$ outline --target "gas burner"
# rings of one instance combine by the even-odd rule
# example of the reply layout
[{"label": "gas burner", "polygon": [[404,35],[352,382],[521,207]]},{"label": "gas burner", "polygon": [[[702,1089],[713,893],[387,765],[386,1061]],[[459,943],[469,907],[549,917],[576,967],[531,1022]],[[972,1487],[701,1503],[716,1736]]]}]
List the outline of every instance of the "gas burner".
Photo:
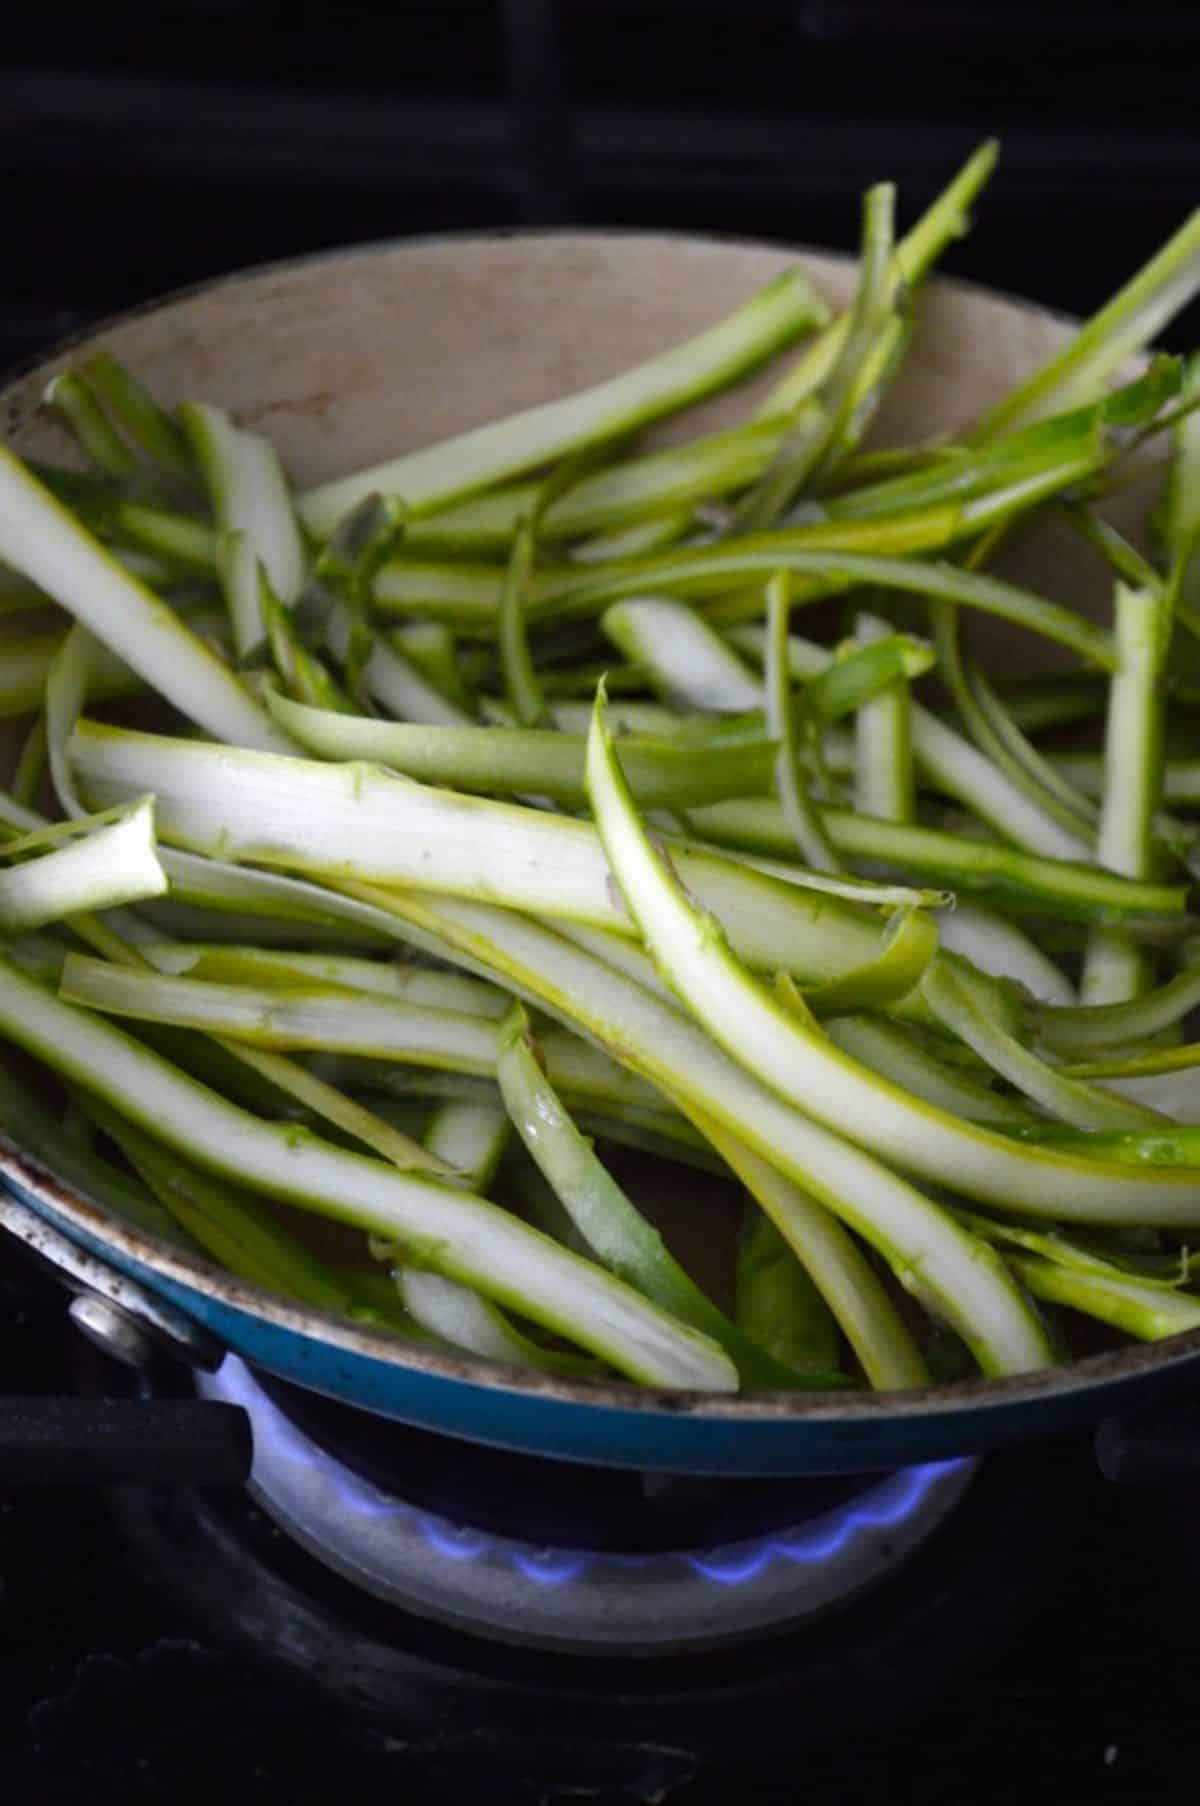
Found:
[{"label": "gas burner", "polygon": [[[576,1653],[649,1656],[720,1647],[796,1627],[845,1605],[895,1572],[934,1534],[964,1495],[979,1463],[966,1459],[927,1464],[835,1489],[842,1495],[829,1503],[818,1486],[807,1510],[787,1511],[797,1488],[781,1489],[776,1507],[783,1527],[742,1540],[702,1546],[602,1548],[548,1546],[443,1517],[364,1478],[285,1413],[243,1363],[230,1355],[217,1373],[197,1380],[203,1395],[244,1406],[253,1423],[254,1457],[249,1489],[258,1504],[316,1559],[376,1597],[425,1617],[490,1638]],[[452,1467],[457,1443],[441,1445]],[[575,1470],[585,1488],[590,1470]]]}]

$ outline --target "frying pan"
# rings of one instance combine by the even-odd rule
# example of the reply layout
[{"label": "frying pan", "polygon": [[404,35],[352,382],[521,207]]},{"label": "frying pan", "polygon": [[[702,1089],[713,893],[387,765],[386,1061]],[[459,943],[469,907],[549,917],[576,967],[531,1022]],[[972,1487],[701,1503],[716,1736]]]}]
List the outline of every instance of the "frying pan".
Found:
[{"label": "frying pan", "polygon": [[[297,483],[308,484],[598,380],[707,325],[795,261],[795,250],[741,241],[644,233],[564,232],[412,240],[275,265],[215,281],[117,319],[12,380],[2,394],[4,437],[26,454],[61,458],[65,444],[39,404],[45,383],[64,356],[104,343],[169,403],[191,395],[222,403],[275,439]],[[638,1389],[623,1383],[572,1382],[410,1345],[264,1292],[118,1219],[0,1139],[0,1181],[29,1210],[25,1240],[66,1235],[120,1291],[196,1331],[175,1341],[230,1349],[260,1368],[372,1412],[470,1440],[575,1461],[707,1474],[779,1475],[876,1469],[959,1455],[1085,1423],[1200,1382],[1200,1333],[1092,1356],[1072,1366],[1003,1380],[960,1382],[909,1394],[761,1394],[732,1398]],[[880,414],[875,443],[918,438],[969,420],[1066,340],[1072,324],[1038,308],[957,282],[937,282],[923,295],[921,324],[902,375]],[[1011,575],[1085,607],[1096,569],[1082,570],[1076,543],[1048,528],[1030,536],[1010,563]],[[663,441],[731,422],[756,402],[767,376],[659,431]],[[816,282],[836,304],[849,297],[854,273],[846,259],[801,251]],[[992,663],[1027,664],[1033,642],[1007,638],[1002,623],[980,622],[979,642]],[[1126,526],[1137,520],[1141,497],[1130,490],[1118,504]]]}]

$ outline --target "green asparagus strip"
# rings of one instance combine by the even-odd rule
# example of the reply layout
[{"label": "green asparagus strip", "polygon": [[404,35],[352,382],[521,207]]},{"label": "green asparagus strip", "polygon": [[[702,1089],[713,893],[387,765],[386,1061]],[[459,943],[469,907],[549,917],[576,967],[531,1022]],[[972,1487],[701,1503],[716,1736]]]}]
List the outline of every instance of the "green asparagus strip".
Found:
[{"label": "green asparagus strip", "polygon": [[1076,830],[1064,827],[1022,784],[1017,783],[960,735],[918,704],[912,710],[912,741],[917,762],[932,786],[966,805],[977,816],[1023,850],[1046,858],[1086,864],[1092,859],[1092,843]]},{"label": "green asparagus strip", "polygon": [[89,388],[133,442],[166,472],[189,483],[195,480],[194,468],[184,435],[148,392],[109,351],[102,349],[89,357],[82,366],[81,375]]},{"label": "green asparagus strip", "polygon": [[[903,290],[892,280],[895,186],[885,182],[870,189],[863,197],[859,275],[844,344],[820,394],[828,424],[813,463],[792,473],[792,481],[771,494],[760,525],[777,517],[811,472],[840,461],[857,443],[876,396],[880,339],[888,340],[897,323],[894,308]],[[894,354],[886,347],[883,356],[884,368],[895,362]]]},{"label": "green asparagus strip", "polygon": [[534,515],[519,524],[506,570],[499,615],[499,649],[506,694],[521,727],[528,728],[543,726],[546,720],[546,705],[530,652],[525,623],[525,596],[535,554]]},{"label": "green asparagus strip", "polygon": [[1064,1077],[981,1011],[948,967],[943,966],[925,974],[922,992],[942,1022],[995,1071],[1052,1116],[1075,1127],[1104,1133],[1139,1128],[1154,1121],[1155,1113],[1133,1102],[1075,1079]]},{"label": "green asparagus strip", "polygon": [[445,1101],[435,1110],[426,1126],[424,1137],[426,1148],[449,1167],[461,1174],[471,1189],[485,1194],[494,1178],[509,1141],[509,1122],[504,1110],[493,1102],[473,1099],[452,1099]]},{"label": "green asparagus strip", "polygon": [[1051,958],[1019,926],[979,904],[958,897],[954,909],[938,918],[942,947],[956,953],[986,973],[1015,980],[1036,999],[1053,1004],[1072,1005],[1078,1000],[1071,984]]},{"label": "green asparagus strip", "polygon": [[[765,581],[779,569],[815,581],[816,592],[858,584],[947,599],[1009,621],[1076,652],[1105,671],[1115,668],[1116,654],[1111,635],[1068,608],[996,578],[964,571],[956,566],[814,547],[813,538],[834,534],[836,522],[827,526],[791,529],[692,552],[672,552],[630,561],[618,572],[583,579],[554,598],[555,612],[596,613],[611,603],[636,594],[680,595],[703,599],[718,597],[743,582]],[[733,619],[739,610],[710,607],[706,612],[709,621]],[[805,584],[797,584],[792,599],[802,601],[811,593]],[[740,619],[751,610],[739,603]],[[754,611],[762,614],[761,592]]]},{"label": "green asparagus strip", "polygon": [[938,952],[938,927],[928,912],[910,907],[891,916],[881,941],[877,958],[866,966],[806,990],[804,1004],[818,1019],[864,1010],[881,1009],[907,995],[919,984]]},{"label": "green asparagus strip", "polygon": [[[805,600],[833,593],[858,579],[841,568],[845,559],[893,557],[938,550],[983,530],[990,504],[986,501],[962,506],[945,504],[877,520],[820,522],[747,537],[716,546],[631,557],[600,566],[546,566],[532,574],[529,590],[529,615],[533,622],[590,620],[610,602],[641,595],[679,595],[707,600],[725,597],[720,612],[734,622],[761,614],[760,583],[776,568],[789,567],[806,576]],[[374,585],[374,604],[385,614],[418,612],[453,624],[466,633],[495,637],[504,573],[496,566],[462,563],[439,565],[397,557],[383,567]],[[748,587],[730,598],[728,592],[743,580]]]},{"label": "green asparagus strip", "polygon": [[48,745],[45,715],[43,711],[35,716],[22,743],[13,767],[12,796],[19,805],[29,806],[38,794],[47,768]]},{"label": "green asparagus strip", "polygon": [[39,853],[29,840],[15,840],[0,848],[6,861],[27,853],[37,854],[0,872],[0,932],[17,935],[81,911],[101,910],[165,893],[168,881],[156,857],[152,804],[148,797],[122,813],[120,819],[87,830],[86,820],[77,825],[84,831],[53,850]]},{"label": "green asparagus strip", "polygon": [[[1154,821],[1161,802],[1164,724],[1161,681],[1171,633],[1171,602],[1161,586],[1136,591],[1118,583],[1115,606],[1116,636],[1120,665],[1112,678],[1105,747],[1105,774],[1096,855],[1101,865],[1135,878],[1150,878],[1155,871]],[[1142,994],[1152,981],[1153,971],[1144,950],[1113,929],[1095,929],[1089,937],[1081,983],[1081,996],[1084,1004],[1111,1005]]]},{"label": "green asparagus strip", "polygon": [[[269,988],[168,975],[73,954],[64,963],[59,992],[66,1000],[108,1013],[205,1031],[252,1048],[299,1049],[360,1056],[488,1076],[495,1075],[499,1044],[496,1019],[476,1014],[464,1014],[395,999],[316,987]],[[629,1094],[651,1104],[655,1097],[623,1082],[604,1057],[557,1030],[545,1035],[543,1046],[554,1080],[575,1095],[590,1096],[595,1103]]]},{"label": "green asparagus strip", "polygon": [[[293,615],[272,589],[263,567],[257,567],[259,611],[274,667],[288,695],[302,704],[348,714],[354,713],[354,704],[319,656],[305,647]],[[273,684],[268,679],[262,691],[268,701]],[[353,682],[353,671],[347,670],[348,681]]]},{"label": "green asparagus strip", "polygon": [[695,524],[695,514],[692,508],[683,508],[579,541],[569,549],[568,556],[572,561],[586,565],[623,559],[662,550],[686,537]]},{"label": "green asparagus strip", "polygon": [[[782,419],[751,422],[610,465],[584,475],[545,508],[538,525],[539,541],[553,545],[587,535],[607,535],[634,525],[663,528],[676,512],[699,502],[738,490],[758,476],[777,447],[786,422]],[[507,552],[520,520],[536,500],[538,484],[526,483],[480,495],[412,521],[405,540],[418,555],[486,558]]]},{"label": "green asparagus strip", "polygon": [[842,1051],[881,1076],[940,1109],[993,1128],[1037,1122],[1040,1118],[1022,1101],[998,1092],[963,1070],[940,1059],[911,1029],[891,1021],[859,1013],[825,1019],[823,1026],[830,1040]]},{"label": "green asparagus strip", "polygon": [[1076,1055],[1092,1049],[1114,1047],[1162,1033],[1185,1019],[1190,1012],[1200,1006],[1200,968],[1183,971],[1142,997],[1121,1003],[1080,1007],[1046,1008],[1038,1012],[1037,1028],[1046,1045],[1061,1055]]},{"label": "green asparagus strip", "polygon": [[432,1010],[428,1006],[316,986],[291,985],[285,988],[221,982],[120,967],[74,953],[66,961],[59,990],[68,1000],[98,1010],[212,1032],[268,1048],[350,1053],[485,1074],[495,1072],[497,1028],[487,1017]]},{"label": "green asparagus strip", "polygon": [[[898,242],[892,262],[892,288],[915,290],[947,245],[968,230],[970,208],[992,172],[1000,149],[996,140],[983,143],[912,229]],[[826,379],[838,357],[850,328],[851,316],[848,308],[819,333],[768,396],[759,412],[765,416],[789,409],[809,395]]]},{"label": "green asparagus strip", "polygon": [[84,453],[100,471],[111,477],[125,478],[137,469],[136,460],[112,427],[84,380],[74,372],[62,372],[50,380],[44,393],[44,401],[61,416],[73,433]]},{"label": "green asparagus strip", "polygon": [[1142,1340],[1151,1341],[1200,1329],[1200,1298],[1158,1288],[1130,1279],[1113,1279],[1028,1257],[1010,1255],[1007,1261],[1023,1284],[1037,1297],[1096,1318]]},{"label": "green asparagus strip", "polygon": [[[377,634],[359,675],[363,688],[371,699],[389,714],[414,723],[455,726],[471,724],[472,717],[456,702],[448,698],[424,676],[393,640]],[[352,619],[348,610],[336,606],[330,615],[326,632],[327,643],[336,660],[344,664],[349,656]]]},{"label": "green asparagus strip", "polygon": [[[601,695],[589,744],[589,790],[609,860],[649,947],[679,994],[713,1038],[766,1084],[835,1131],[867,1146],[886,1146],[889,1158],[932,1181],[984,1200],[1063,1215],[1096,1212],[1098,1221],[1120,1212],[1121,1174],[1086,1161],[1068,1171],[1054,1162],[1026,1164],[1028,1150],[911,1099],[840,1053],[820,1031],[780,1008],[732,955],[716,922],[696,908],[646,836],[626,789],[605,727]],[[1147,1198],[1145,1221],[1184,1221],[1200,1212],[1200,1175],[1180,1176],[1180,1192],[1159,1200],[1160,1217]]]},{"label": "green asparagus strip", "polygon": [[972,442],[985,442],[1021,423],[1041,419],[1049,413],[1090,402],[1101,393],[1108,378],[1158,335],[1164,325],[1200,291],[1200,214],[1193,214],[1151,261],[1078,332],[1069,344],[989,410],[971,432]]},{"label": "green asparagus strip", "polygon": [[[512,1365],[562,1373],[581,1373],[595,1367],[584,1358],[550,1351],[521,1333],[496,1306],[458,1282],[402,1265],[392,1267],[391,1278],[405,1307],[420,1326],[455,1345]],[[509,1121],[502,1107],[491,1101],[452,1098],[435,1110],[425,1129],[426,1146],[457,1168],[471,1189],[486,1193],[509,1137]],[[372,1251],[377,1259],[393,1259],[403,1251],[373,1241]]]},{"label": "green asparagus strip", "polygon": [[[28,714],[41,706],[48,674],[65,636],[62,632],[6,635],[0,653],[0,720]],[[119,660],[106,653],[94,676],[91,693],[97,701],[124,699],[141,688],[140,683]]]},{"label": "green asparagus strip", "polygon": [[842,868],[810,793],[800,754],[787,653],[790,589],[786,574],[775,574],[767,586],[767,655],[765,677],[767,727],[778,745],[775,767],[775,784],[783,814],[803,864],[817,871],[838,873]]},{"label": "green asparagus strip", "polygon": [[[1174,1292],[1188,1282],[1190,1262],[1185,1250],[1178,1256],[1139,1256],[1106,1245],[1104,1254],[1086,1242],[1068,1237],[1058,1230],[1034,1231],[959,1208],[955,1214],[984,1238],[999,1245],[1019,1248],[1057,1266],[1111,1280],[1134,1280],[1155,1290]],[[1173,1270],[1165,1272],[1159,1270],[1164,1260]],[[1153,1263],[1154,1271],[1146,1270]]]},{"label": "green asparagus strip", "polygon": [[189,629],[181,619],[106,552],[8,451],[0,447],[0,555],[30,578],[93,631],[124,662],[184,714],[218,737],[252,747],[282,749],[286,743],[235,678]]},{"label": "green asparagus strip", "polygon": [[777,278],[721,323],[607,382],[477,428],[427,448],[308,491],[301,499],[300,512],[308,529],[319,537],[327,537],[347,511],[370,493],[401,495],[416,518],[459,498],[620,433],[639,428],[734,381],[827,317],[827,311],[801,271],[794,268]]},{"label": "green asparagus strip", "polygon": [[[1104,764],[1102,754],[1086,751],[1063,750],[1054,752],[1053,757],[1057,769],[1074,785],[1091,798],[1098,799],[1104,794]],[[1172,757],[1165,761],[1163,772],[1163,801],[1193,807],[1200,803],[1200,759]]]},{"label": "green asparagus strip", "polygon": [[[823,723],[833,723],[863,707],[881,693],[888,690],[899,680],[912,680],[930,670],[935,662],[933,649],[914,635],[886,634],[860,645],[848,644],[838,648],[824,672],[805,687],[805,708]],[[786,665],[788,652],[786,643],[780,659]]]},{"label": "green asparagus strip", "polygon": [[630,661],[645,671],[654,690],[667,702],[683,708],[731,712],[760,709],[763,701],[761,685],[721,637],[684,602],[640,597],[616,604],[605,612],[601,624],[606,635]]},{"label": "green asparagus strip", "polygon": [[[305,580],[306,560],[282,468],[272,445],[262,436],[237,427],[227,413],[206,403],[185,402],[178,408],[178,418],[207,488],[219,534],[244,533],[255,558],[263,567],[273,592],[288,606],[296,601]],[[239,588],[236,599],[231,587],[228,594],[238,656],[250,652],[263,637],[264,627],[252,593]]]},{"label": "green asparagus strip", "polygon": [[553,1373],[566,1377],[596,1376],[597,1364],[583,1357],[547,1349],[520,1333],[500,1311],[472,1289],[432,1271],[423,1271],[413,1267],[396,1267],[391,1274],[404,1307],[418,1325],[442,1341],[510,1367]]},{"label": "green asparagus strip", "polygon": [[141,1183],[64,1134],[61,1123],[21,1081],[0,1065],[0,1130],[20,1149],[56,1175],[59,1181],[149,1233],[175,1243],[181,1239],[170,1217]]},{"label": "green asparagus strip", "polygon": [[432,685],[448,702],[465,713],[473,713],[474,700],[457,643],[451,630],[442,623],[414,621],[396,627],[389,636],[391,646]]},{"label": "green asparagus strip", "polygon": [[758,1211],[749,1214],[740,1238],[736,1271],[736,1322],[744,1334],[765,1352],[800,1372],[827,1372],[838,1366],[839,1338],[836,1321],[819,1291],[770,1219]]},{"label": "green asparagus strip", "polygon": [[[1185,886],[1135,881],[1091,867],[915,825],[892,823],[838,809],[823,809],[823,818],[835,849],[853,861],[934,880],[955,888],[1011,900],[1022,910],[1074,920],[1118,922],[1137,933],[1153,934],[1156,920],[1163,930],[1185,924],[1188,894]],[[792,843],[779,804],[772,798],[756,798],[702,806],[688,812],[689,831],[705,841],[779,859],[789,858]]]},{"label": "green asparagus strip", "polygon": [[[1119,1052],[1107,1057],[1101,1050],[1093,1060],[1073,1061],[1061,1069],[1072,1077],[1109,1079],[1147,1077],[1190,1070],[1200,1064],[1200,1043],[1194,1042],[1165,1047],[1154,1044],[1134,1054]],[[1169,1116],[1175,1111],[1166,1111]]]},{"label": "green asparagus strip", "polygon": [[153,1133],[154,1138],[206,1168],[271,1196],[404,1244],[406,1260],[461,1280],[595,1353],[629,1376],[653,1384],[729,1390],[737,1379],[724,1354],[705,1337],[678,1324],[622,1284],[480,1198],[396,1171],[381,1162],[336,1148],[305,1132],[264,1123],[194,1081],[111,1026],[47,994],[8,962],[0,961],[0,1026],[13,1040]]},{"label": "green asparagus strip", "polygon": [[[268,691],[268,706],[281,727],[309,752],[330,760],[364,759],[432,784],[503,796],[533,793],[575,805],[583,800],[584,737],[543,729],[431,726],[385,721],[309,707]],[[774,744],[766,739],[711,747],[701,761],[689,747],[675,742],[629,738],[622,745],[638,798],[650,807],[681,806],[728,797],[760,794],[769,787],[775,756]]]},{"label": "green asparagus strip", "polygon": [[[859,701],[855,720],[854,804],[861,813],[901,822],[913,820],[915,800],[911,731],[911,701],[906,672],[900,672],[880,691]],[[855,618],[856,639],[863,646],[878,645],[889,636],[888,624],[872,614],[860,611]]]},{"label": "green asparagus strip", "polygon": [[844,1225],[807,1192],[762,1158],[720,1121],[689,1105],[692,1118],[749,1191],[815,1285],[848,1342],[870,1384],[878,1390],[907,1389],[928,1383],[928,1372],[920,1352],[881,1281]]},{"label": "green asparagus strip", "polygon": [[123,557],[145,556],[161,566],[162,578],[177,584],[182,578],[213,579],[218,572],[219,541],[211,526],[205,521],[171,507],[158,500],[145,500],[106,479],[36,462],[28,466],[54,497],[69,507],[83,526]]},{"label": "green asparagus strip", "polygon": [[499,1020],[508,1006],[504,992],[495,987],[457,972],[432,969],[391,960],[221,944],[187,944],[163,942],[146,944],[139,951],[160,972],[223,983],[259,984],[273,989],[331,987],[398,999],[410,1004]]},{"label": "green asparagus strip", "polygon": [[201,1172],[129,1123],[121,1114],[90,1096],[85,1105],[102,1129],[121,1150],[172,1219],[209,1254],[238,1277],[298,1299],[311,1306],[344,1316],[355,1316],[353,1293],[319,1260],[254,1195],[214,1175]]},{"label": "green asparagus strip", "polygon": [[[1160,530],[1167,558],[1176,575],[1177,603],[1182,615],[1200,611],[1200,413],[1189,411],[1173,428],[1173,447],[1160,512]],[[1184,368],[1183,395],[1189,402],[1200,393],[1200,355],[1193,354]]]},{"label": "green asparagus strip", "polygon": [[[80,723],[71,741],[72,768],[99,802],[125,801],[154,782],[158,833],[191,849],[336,877],[345,872],[382,885],[407,884],[494,898],[512,908],[542,911],[630,935],[636,932],[621,902],[613,896],[602,848],[592,825],[536,810],[428,789],[372,767],[324,765]],[[720,916],[744,958],[769,970],[786,969],[802,980],[824,979],[866,962],[877,946],[883,923],[853,906],[703,851],[680,847],[671,854],[690,891]],[[1154,891],[1160,907],[1180,908],[1180,893]],[[1123,896],[1129,881],[1096,876]]]},{"label": "green asparagus strip", "polygon": [[[517,1002],[502,1023],[497,1074],[505,1107],[523,1144],[555,1192],[587,1248],[606,1267],[671,1314],[710,1335],[735,1362],[744,1385],[795,1385],[797,1372],[758,1351],[710,1301],[669,1252],[659,1233],[643,1218],[579,1132],[540,1065],[526,1012]],[[809,1383],[835,1385],[836,1359]]]}]

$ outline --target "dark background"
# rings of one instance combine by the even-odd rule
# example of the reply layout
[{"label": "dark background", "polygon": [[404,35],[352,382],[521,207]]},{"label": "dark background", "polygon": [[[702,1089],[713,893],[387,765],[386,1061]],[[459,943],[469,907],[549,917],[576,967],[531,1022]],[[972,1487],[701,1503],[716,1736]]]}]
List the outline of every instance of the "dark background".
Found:
[{"label": "dark background", "polygon": [[[911,220],[981,136],[1000,134],[1005,152],[972,238],[951,250],[949,268],[1062,307],[1089,311],[1152,250],[1200,199],[1200,7],[1114,4],[1056,6],[1017,0],[443,0],[443,4],[391,1],[158,0],[158,4],[60,2],[9,10],[0,75],[0,181],[6,229],[0,276],[0,353],[8,362],[83,319],[224,270],[333,245],[436,230],[573,222],[675,226],[848,247],[856,241],[858,193],[885,176],[899,182],[902,221]],[[1195,311],[1175,343],[1198,332]]]}]

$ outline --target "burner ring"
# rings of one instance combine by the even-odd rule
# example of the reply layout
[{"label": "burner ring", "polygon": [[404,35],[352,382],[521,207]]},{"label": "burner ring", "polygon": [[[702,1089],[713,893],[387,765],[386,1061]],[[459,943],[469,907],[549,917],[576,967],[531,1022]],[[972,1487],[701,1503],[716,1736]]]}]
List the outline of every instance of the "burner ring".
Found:
[{"label": "burner ring", "polygon": [[368,1483],[290,1420],[242,1363],[231,1355],[216,1374],[198,1377],[201,1393],[242,1405],[252,1416],[255,1450],[249,1489],[258,1504],[312,1555],[366,1591],[424,1617],[495,1639],[551,1649],[628,1657],[717,1648],[788,1628],[836,1610],[890,1575],[933,1535],[965,1493],[979,1462],[961,1459],[900,1470],[797,1526],[715,1548],[621,1551],[546,1547],[451,1522]]}]

